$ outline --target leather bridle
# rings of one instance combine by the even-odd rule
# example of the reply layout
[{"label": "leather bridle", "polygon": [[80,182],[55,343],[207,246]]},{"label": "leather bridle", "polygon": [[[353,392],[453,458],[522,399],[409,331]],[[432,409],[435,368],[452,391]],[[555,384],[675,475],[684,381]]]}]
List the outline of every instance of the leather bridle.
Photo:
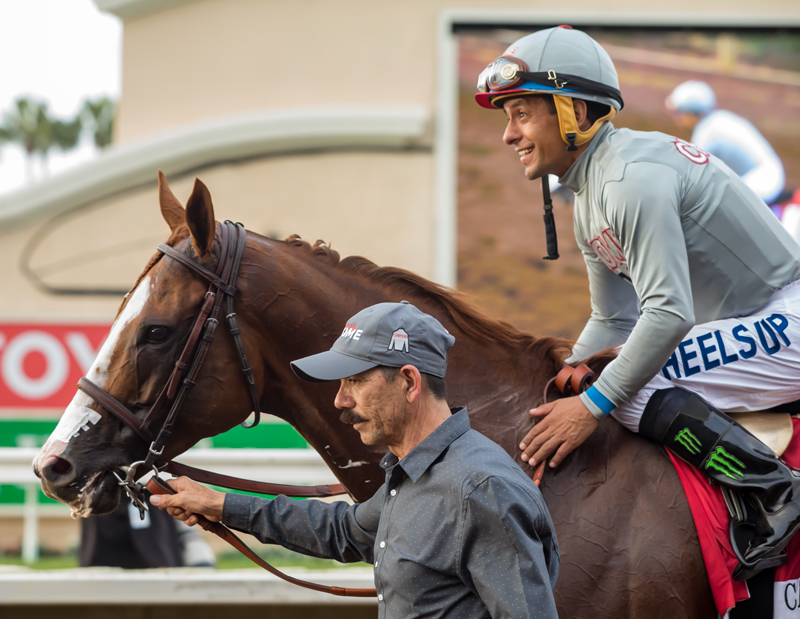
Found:
[{"label": "leather bridle", "polygon": [[[129,427],[149,446],[145,459],[128,465],[124,480],[116,471],[111,471],[143,518],[148,508],[143,485],[136,481],[142,473],[152,470],[155,474],[146,487],[153,493],[175,492],[158,476],[159,472],[167,472],[177,476],[184,475],[197,481],[236,490],[274,495],[281,494],[292,497],[328,497],[347,493],[342,484],[320,485],[310,487],[268,483],[230,477],[162,459],[164,448],[172,432],[175,421],[197,379],[215,336],[221,308],[225,304],[225,319],[235,344],[251,400],[254,419],[252,423],[241,422],[244,428],[253,428],[259,423],[261,410],[252,369],[246,355],[234,309],[237,280],[245,248],[246,230],[242,224],[225,221],[221,226],[221,241],[220,260],[214,273],[181,252],[166,244],[158,244],[158,251],[182,264],[209,282],[209,287],[187,341],[168,380],[142,421],[124,405],[106,391],[83,376],[79,381],[78,388]],[[199,525],[221,537],[263,568],[291,583],[315,590],[342,596],[371,597],[376,596],[375,589],[358,589],[326,586],[299,580],[284,574],[261,559],[221,523],[212,523],[199,516]],[[168,401],[172,404],[159,430],[155,433],[152,429]]]},{"label": "leather bridle", "polygon": [[[252,424],[241,424],[249,428],[258,425],[261,410],[252,369],[247,359],[236,318],[233,304],[239,270],[245,249],[246,231],[242,225],[227,221],[221,224],[221,251],[216,272],[212,272],[183,253],[166,244],[158,244],[158,251],[182,264],[208,281],[209,287],[183,350],[175,364],[172,373],[142,421],[124,405],[103,389],[85,377],[79,379],[78,388],[101,405],[134,431],[139,437],[150,445],[145,459],[129,465],[125,480],[118,479],[140,511],[147,508],[140,491],[134,492],[134,482],[140,469],[144,472],[155,468],[163,470],[167,463],[160,461],[178,415],[196,382],[216,333],[221,308],[225,303],[228,328],[234,340],[251,400],[254,419]],[[169,410],[157,432],[151,430],[169,401]]]}]

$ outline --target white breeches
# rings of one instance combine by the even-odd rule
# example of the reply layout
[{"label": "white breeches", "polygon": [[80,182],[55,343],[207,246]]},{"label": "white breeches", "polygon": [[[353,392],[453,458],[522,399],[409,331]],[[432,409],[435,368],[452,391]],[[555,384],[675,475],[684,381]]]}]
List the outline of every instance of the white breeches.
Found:
[{"label": "white breeches", "polygon": [[727,412],[757,411],[800,399],[800,281],[795,281],[776,293],[768,303],[750,316],[720,320],[695,326],[681,343],[662,370],[629,402],[617,408],[610,414],[630,430],[637,432],[644,409],[652,394],[657,390],[679,386],[696,393],[718,409]]}]

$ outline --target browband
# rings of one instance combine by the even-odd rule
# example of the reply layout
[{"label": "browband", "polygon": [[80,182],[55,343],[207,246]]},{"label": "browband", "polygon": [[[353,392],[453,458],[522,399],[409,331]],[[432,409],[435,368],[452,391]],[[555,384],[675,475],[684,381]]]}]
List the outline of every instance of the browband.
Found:
[{"label": "browband", "polygon": [[167,255],[189,268],[193,270],[206,279],[216,287],[227,295],[234,296],[236,288],[224,282],[219,276],[195,262],[183,253],[166,244],[162,243],[157,246],[157,250]]}]

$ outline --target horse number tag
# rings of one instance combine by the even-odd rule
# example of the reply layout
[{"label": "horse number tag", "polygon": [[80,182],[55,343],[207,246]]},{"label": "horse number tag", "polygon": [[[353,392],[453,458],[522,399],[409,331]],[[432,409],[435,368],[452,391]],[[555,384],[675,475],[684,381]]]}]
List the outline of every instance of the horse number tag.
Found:
[{"label": "horse number tag", "polygon": [[408,335],[401,327],[392,333],[391,340],[388,347],[389,351],[395,350],[401,352],[409,352]]}]

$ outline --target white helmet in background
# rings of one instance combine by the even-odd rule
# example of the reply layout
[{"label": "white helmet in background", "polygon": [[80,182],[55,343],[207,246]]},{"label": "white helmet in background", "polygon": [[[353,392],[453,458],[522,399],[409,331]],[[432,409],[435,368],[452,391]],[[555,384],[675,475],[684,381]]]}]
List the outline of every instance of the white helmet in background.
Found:
[{"label": "white helmet in background", "polygon": [[688,113],[700,116],[704,116],[716,108],[716,100],[715,93],[707,83],[700,81],[688,81],[677,86],[667,98],[665,103],[667,108],[682,113]]}]

